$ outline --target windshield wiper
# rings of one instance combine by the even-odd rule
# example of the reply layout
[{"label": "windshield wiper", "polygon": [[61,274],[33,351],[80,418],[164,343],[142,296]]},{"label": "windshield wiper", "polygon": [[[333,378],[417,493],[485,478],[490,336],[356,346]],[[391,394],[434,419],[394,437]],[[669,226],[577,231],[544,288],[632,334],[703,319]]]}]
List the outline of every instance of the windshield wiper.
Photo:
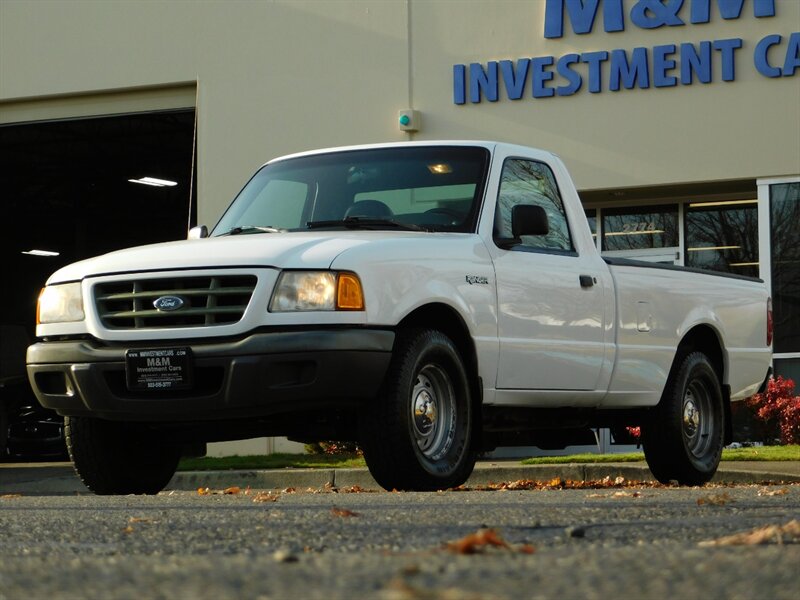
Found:
[{"label": "windshield wiper", "polygon": [[236,235],[244,233],[264,232],[265,233],[281,233],[287,230],[277,228],[270,226],[264,226],[244,225],[234,227],[224,234],[222,235]]},{"label": "windshield wiper", "polygon": [[344,227],[348,229],[378,229],[388,227],[404,230],[413,231],[428,231],[427,229],[413,224],[409,224],[401,223],[392,219],[367,217],[350,216],[340,220],[334,220],[312,221],[307,223],[307,227],[311,229],[335,227]]}]

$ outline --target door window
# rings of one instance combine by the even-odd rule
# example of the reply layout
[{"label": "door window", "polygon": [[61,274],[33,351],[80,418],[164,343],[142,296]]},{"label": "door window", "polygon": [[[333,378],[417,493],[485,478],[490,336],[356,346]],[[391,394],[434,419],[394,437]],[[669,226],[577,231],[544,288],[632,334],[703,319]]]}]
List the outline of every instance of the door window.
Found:
[{"label": "door window", "polygon": [[563,202],[560,196],[554,175],[547,165],[535,161],[519,159],[508,159],[504,164],[499,191],[495,221],[494,236],[496,240],[512,238],[511,212],[515,205],[537,205],[544,209],[548,217],[549,231],[546,235],[522,236],[518,245],[514,246],[514,250],[544,250],[560,252],[571,252],[573,248]]}]

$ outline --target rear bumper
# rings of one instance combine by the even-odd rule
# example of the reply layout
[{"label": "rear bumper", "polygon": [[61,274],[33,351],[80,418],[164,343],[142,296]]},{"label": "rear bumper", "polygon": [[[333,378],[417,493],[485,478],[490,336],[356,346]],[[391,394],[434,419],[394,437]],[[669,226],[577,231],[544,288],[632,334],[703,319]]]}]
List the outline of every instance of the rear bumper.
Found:
[{"label": "rear bumper", "polygon": [[[395,332],[387,330],[337,329],[255,333],[234,341],[193,343],[188,340],[166,344],[106,345],[87,340],[42,342],[29,346],[27,354],[27,369],[32,388],[41,404],[67,416],[90,416],[115,420],[178,421],[238,418],[305,411],[310,409],[346,407],[374,397],[382,383],[391,355]],[[125,351],[137,347],[157,348],[174,346],[191,347],[194,375],[191,389],[168,391],[130,391],[126,384]]]}]

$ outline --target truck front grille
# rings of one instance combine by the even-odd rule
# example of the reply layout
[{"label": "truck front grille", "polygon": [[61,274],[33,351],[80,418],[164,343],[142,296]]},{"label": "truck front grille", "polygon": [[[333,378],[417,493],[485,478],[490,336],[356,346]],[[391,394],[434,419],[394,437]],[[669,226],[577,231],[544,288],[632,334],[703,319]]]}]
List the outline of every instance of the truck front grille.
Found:
[{"label": "truck front grille", "polygon": [[[242,275],[211,276],[140,279],[116,282],[105,282],[97,284],[94,289],[95,303],[102,324],[109,329],[145,329],[212,326],[236,323],[241,319],[253,293],[257,280],[256,276]],[[169,310],[157,310],[154,305],[155,300],[169,296],[179,298],[180,307]]]}]

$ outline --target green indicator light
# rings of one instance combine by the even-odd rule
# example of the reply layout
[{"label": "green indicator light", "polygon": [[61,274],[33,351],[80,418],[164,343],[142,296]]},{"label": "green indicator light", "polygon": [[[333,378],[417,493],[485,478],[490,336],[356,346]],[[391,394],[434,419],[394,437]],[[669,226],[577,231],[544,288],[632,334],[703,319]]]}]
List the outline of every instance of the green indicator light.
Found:
[{"label": "green indicator light", "polygon": [[411,120],[409,116],[407,115],[402,115],[399,119],[399,121],[400,125],[404,126],[408,126],[410,124]]}]

